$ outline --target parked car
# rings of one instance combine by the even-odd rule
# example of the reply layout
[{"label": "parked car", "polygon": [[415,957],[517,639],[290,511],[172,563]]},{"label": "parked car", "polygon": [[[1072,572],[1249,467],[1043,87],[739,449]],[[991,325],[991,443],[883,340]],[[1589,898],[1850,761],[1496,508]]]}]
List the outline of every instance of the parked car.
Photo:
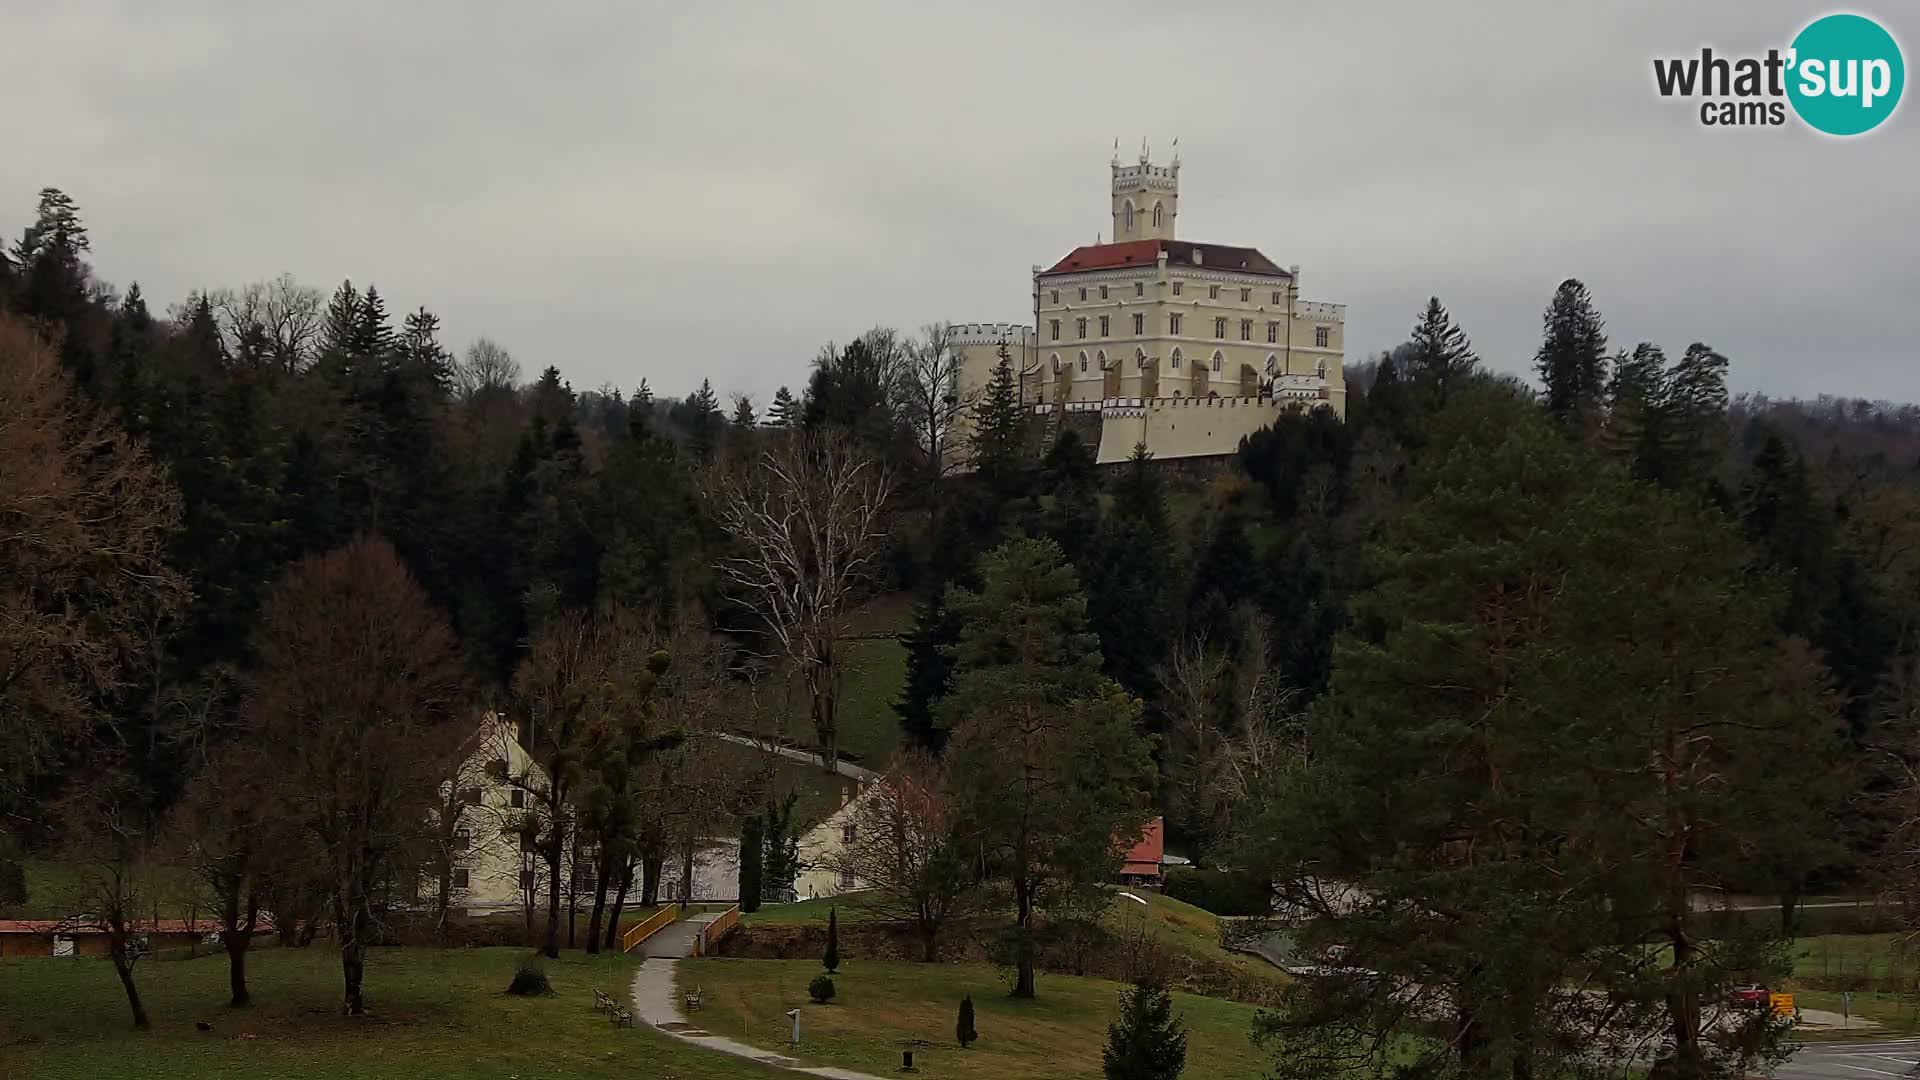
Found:
[{"label": "parked car", "polygon": [[1750,984],[1734,988],[1730,993],[1728,1003],[1735,1008],[1754,1010],[1762,1010],[1769,1007],[1770,999],[1770,992],[1767,987],[1755,984]]}]

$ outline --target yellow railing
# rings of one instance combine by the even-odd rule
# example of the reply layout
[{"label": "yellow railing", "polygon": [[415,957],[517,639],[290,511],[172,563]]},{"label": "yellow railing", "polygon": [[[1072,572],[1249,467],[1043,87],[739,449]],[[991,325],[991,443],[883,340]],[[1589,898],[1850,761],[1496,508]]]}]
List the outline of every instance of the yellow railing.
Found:
[{"label": "yellow railing", "polygon": [[741,912],[737,904],[730,907],[718,917],[703,927],[696,943],[696,956],[709,955],[728,931],[732,929],[739,921]]},{"label": "yellow railing", "polygon": [[676,907],[669,905],[658,910],[653,915],[629,928],[621,935],[621,945],[623,953],[630,951],[656,932],[675,921],[678,912]]}]

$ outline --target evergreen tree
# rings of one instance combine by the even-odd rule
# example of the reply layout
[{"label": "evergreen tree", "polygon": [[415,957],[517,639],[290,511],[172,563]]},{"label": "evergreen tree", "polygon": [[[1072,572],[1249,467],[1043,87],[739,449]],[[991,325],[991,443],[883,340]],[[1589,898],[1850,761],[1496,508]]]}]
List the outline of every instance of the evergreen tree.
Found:
[{"label": "evergreen tree", "polygon": [[1392,355],[1383,353],[1380,357],[1373,381],[1365,396],[1364,426],[1378,426],[1403,443],[1407,441],[1412,404],[1410,400],[1410,389],[1399,364]]},{"label": "evergreen tree", "polygon": [[362,301],[351,280],[347,278],[333,293],[322,316],[320,335],[320,351],[323,358],[327,358],[338,365],[354,353],[357,337],[361,327]]},{"label": "evergreen tree", "polygon": [[956,1040],[962,1049],[966,1049],[970,1044],[978,1039],[975,1023],[975,1010],[969,993],[963,997],[959,1007],[955,1031]]},{"label": "evergreen tree", "polygon": [[1033,997],[1036,948],[1033,933],[1036,912],[1044,906],[1070,899],[1076,885],[1105,882],[1116,869],[1115,842],[1136,834],[1145,818],[1151,763],[1144,738],[1135,730],[1140,705],[1099,675],[1098,640],[1087,627],[1084,601],[1073,571],[1050,541],[1015,540],[983,556],[980,591],[956,590],[952,601],[964,624],[956,649],[954,684],[939,710],[952,732],[945,754],[956,784],[955,812],[977,830],[987,863],[1008,879],[1016,918],[1011,944],[1016,975],[1013,997]]},{"label": "evergreen tree", "polygon": [[972,457],[975,470],[983,481],[1002,501],[1022,495],[1027,469],[1022,420],[1010,355],[1003,344],[991,378],[979,403],[975,406]]},{"label": "evergreen tree", "polygon": [[1575,278],[1562,281],[1543,316],[1543,342],[1535,356],[1535,368],[1543,385],[1542,403],[1569,436],[1584,439],[1595,430],[1603,410],[1607,371],[1606,342],[1603,324],[1586,286]]},{"label": "evergreen tree", "polygon": [[764,855],[761,819],[757,814],[749,814],[742,818],[739,853],[739,905],[743,914],[758,911],[763,900],[764,888],[763,873]]},{"label": "evergreen tree", "polygon": [[1176,631],[1173,608],[1184,587],[1173,553],[1173,542],[1160,480],[1143,445],[1138,446],[1114,486],[1114,504],[1100,524],[1086,565],[1087,616],[1099,639],[1108,674],[1129,691],[1143,697],[1153,693],[1155,674]]},{"label": "evergreen tree", "polygon": [[1444,407],[1452,393],[1472,375],[1478,364],[1478,358],[1463,330],[1457,326],[1437,297],[1432,297],[1413,331],[1410,340],[1408,375],[1423,403],[1429,408]]},{"label": "evergreen tree", "polygon": [[768,423],[775,428],[787,428],[793,426],[797,421],[800,407],[788,388],[783,385],[777,390],[768,414]]},{"label": "evergreen tree", "polygon": [[1084,566],[1099,526],[1101,479],[1092,449],[1083,442],[1075,431],[1066,430],[1057,437],[1042,462],[1040,473],[1040,492],[1046,498],[1039,515],[1039,530],[1059,544],[1066,557],[1077,566]]},{"label": "evergreen tree", "polygon": [[949,689],[952,669],[951,649],[959,641],[961,622],[946,603],[944,588],[935,590],[915,604],[912,626],[902,642],[907,655],[907,673],[901,699],[894,706],[904,736],[912,744],[937,753],[944,744],[947,732],[937,724],[937,703]]},{"label": "evergreen tree", "polygon": [[755,428],[758,424],[751,398],[743,394],[734,396],[734,407],[731,422],[736,431],[749,431]]},{"label": "evergreen tree", "polygon": [[839,947],[837,925],[837,909],[830,908],[826,945],[822,960],[824,970],[830,974],[835,974],[839,965]]},{"label": "evergreen tree", "polygon": [[700,389],[686,400],[691,412],[688,428],[688,447],[690,458],[695,463],[710,462],[718,447],[723,420],[718,404],[718,399],[709,379],[703,379]]},{"label": "evergreen tree", "polygon": [[1657,346],[1645,342],[1637,344],[1630,354],[1624,352],[1616,357],[1608,389],[1608,408],[1600,443],[1607,453],[1626,463],[1632,474],[1641,479],[1651,479],[1658,470],[1663,447],[1666,441],[1664,404],[1667,394],[1667,366],[1664,354]]},{"label": "evergreen tree", "polygon": [[394,348],[395,337],[384,302],[376,288],[369,286],[358,305],[356,322],[350,339],[350,353],[364,363],[380,365]]},{"label": "evergreen tree", "polygon": [[438,394],[448,393],[452,389],[454,356],[439,343],[440,319],[423,306],[406,317],[398,348],[404,380]]},{"label": "evergreen tree", "polygon": [[1172,1015],[1172,1003],[1168,991],[1153,979],[1142,979],[1120,995],[1120,1015],[1109,1025],[1107,1042],[1103,1050],[1103,1072],[1107,1080],[1175,1080],[1183,1071],[1186,1059],[1187,1036],[1183,1022]]}]

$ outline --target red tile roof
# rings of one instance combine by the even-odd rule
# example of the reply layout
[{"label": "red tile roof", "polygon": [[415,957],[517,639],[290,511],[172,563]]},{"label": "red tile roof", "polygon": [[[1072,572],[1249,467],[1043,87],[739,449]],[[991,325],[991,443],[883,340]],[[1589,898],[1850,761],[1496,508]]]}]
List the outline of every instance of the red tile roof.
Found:
[{"label": "red tile roof", "polygon": [[1167,254],[1169,265],[1197,266],[1288,278],[1288,273],[1254,248],[1170,240],[1143,240],[1079,247],[1048,269],[1044,274],[1059,274],[1155,264],[1163,249]]},{"label": "red tile roof", "polygon": [[1128,875],[1147,875],[1158,877],[1161,873],[1161,863],[1164,852],[1163,819],[1157,817],[1145,824],[1140,838],[1127,853],[1121,873]]}]

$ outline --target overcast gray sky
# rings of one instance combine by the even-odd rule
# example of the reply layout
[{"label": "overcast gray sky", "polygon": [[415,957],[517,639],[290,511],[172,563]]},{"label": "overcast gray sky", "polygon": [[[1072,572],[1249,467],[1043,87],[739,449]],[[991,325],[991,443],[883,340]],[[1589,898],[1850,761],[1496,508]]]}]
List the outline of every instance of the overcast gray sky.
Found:
[{"label": "overcast gray sky", "polygon": [[[1651,57],[1783,47],[1824,6],[1805,2],[1455,3],[814,3],[356,2],[0,0],[11,91],[0,116],[0,229],[17,236],[42,185],[62,186],[82,204],[103,278],[141,284],[155,302],[286,272],[328,290],[342,278],[377,284],[397,313],[423,303],[442,315],[453,347],[485,333],[534,370],[555,363],[573,383],[685,393],[708,375],[722,391],[798,386],[816,347],[878,323],[912,328],[931,320],[1030,321],[1029,269],[1107,231],[1107,162],[1116,136],[1124,152],[1181,138],[1183,238],[1258,246],[1279,264],[1301,263],[1306,297],[1348,304],[1350,361],[1400,342],[1429,294],[1443,298],[1494,368],[1526,369],[1553,286],[1573,274],[1591,286],[1616,344],[1652,339],[1672,353],[1703,339],[1732,357],[1735,390],[1920,399],[1913,316],[1920,287],[1920,114],[1912,101],[1872,136],[1841,142],[1799,128],[1705,129],[1691,105],[1656,97]],[[1920,23],[1912,5],[1881,0],[1873,14],[1914,54]]]}]

